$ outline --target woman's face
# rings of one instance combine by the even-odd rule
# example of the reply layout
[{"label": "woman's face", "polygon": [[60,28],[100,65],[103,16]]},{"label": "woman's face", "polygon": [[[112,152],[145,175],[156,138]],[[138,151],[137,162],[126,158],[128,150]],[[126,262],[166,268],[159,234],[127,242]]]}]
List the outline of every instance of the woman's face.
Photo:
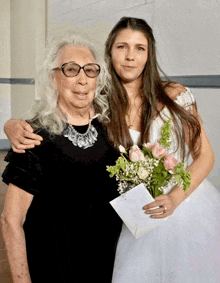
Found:
[{"label": "woman's face", "polygon": [[[54,74],[54,80],[58,90],[59,98],[58,97],[60,106],[67,110],[68,108],[72,111],[77,110],[89,109],[90,106],[94,98],[96,88],[97,78],[91,78],[85,75],[85,71],[81,69],[78,75],[74,77],[66,77],[63,73],[61,69],[57,69]],[[95,60],[92,54],[87,48],[80,46],[64,46],[60,51],[58,55],[55,67],[61,67],[65,63],[72,62],[76,63],[81,66],[83,66],[89,63],[95,63]]]},{"label": "woman's face", "polygon": [[116,72],[124,83],[129,82],[142,80],[142,73],[146,64],[148,57],[148,41],[146,37],[143,33],[139,31],[126,28],[119,32],[112,47],[111,54],[112,58],[113,66]]}]

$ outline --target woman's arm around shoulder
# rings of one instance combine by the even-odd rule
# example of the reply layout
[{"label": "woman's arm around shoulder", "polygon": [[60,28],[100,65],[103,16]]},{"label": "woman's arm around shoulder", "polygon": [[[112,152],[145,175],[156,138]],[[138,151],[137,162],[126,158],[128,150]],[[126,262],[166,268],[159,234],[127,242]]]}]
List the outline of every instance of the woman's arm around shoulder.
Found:
[{"label": "woman's arm around shoulder", "polygon": [[5,133],[7,136],[11,144],[13,151],[17,153],[24,153],[25,149],[29,149],[35,147],[35,145],[40,145],[41,140],[42,142],[42,137],[33,133],[33,130],[31,126],[26,122],[22,120],[18,120],[10,119],[5,123],[4,128]]}]

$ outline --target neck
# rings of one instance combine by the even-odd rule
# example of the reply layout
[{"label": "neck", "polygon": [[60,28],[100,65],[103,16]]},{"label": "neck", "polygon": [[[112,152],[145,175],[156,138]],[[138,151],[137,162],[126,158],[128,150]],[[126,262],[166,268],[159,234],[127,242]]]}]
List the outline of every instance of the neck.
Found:
[{"label": "neck", "polygon": [[134,81],[128,82],[124,82],[122,83],[124,87],[126,90],[128,97],[129,102],[132,102],[135,98],[140,97],[140,91],[142,84],[142,78],[140,79],[138,79]]},{"label": "neck", "polygon": [[127,93],[129,106],[127,113],[125,117],[126,122],[129,128],[134,129],[138,131],[141,131],[141,120],[142,102],[141,91],[142,81],[142,77],[139,77],[141,78],[131,82],[123,83],[123,85],[125,88]]},{"label": "neck", "polygon": [[64,115],[64,116],[68,116],[69,122],[70,124],[77,125],[84,125],[88,124],[90,120],[94,115],[95,114],[93,109],[89,106],[90,107],[79,109],[81,108],[77,109],[71,110],[73,109],[68,109],[62,105],[59,105],[59,107]]}]

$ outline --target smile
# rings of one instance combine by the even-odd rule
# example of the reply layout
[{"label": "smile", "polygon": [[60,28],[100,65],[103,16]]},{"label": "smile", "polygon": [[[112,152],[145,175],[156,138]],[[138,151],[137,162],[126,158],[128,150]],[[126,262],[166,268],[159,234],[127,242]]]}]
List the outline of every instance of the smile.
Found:
[{"label": "smile", "polygon": [[87,92],[79,91],[75,92],[77,91],[73,91],[74,94],[79,95],[87,95],[88,93]]}]

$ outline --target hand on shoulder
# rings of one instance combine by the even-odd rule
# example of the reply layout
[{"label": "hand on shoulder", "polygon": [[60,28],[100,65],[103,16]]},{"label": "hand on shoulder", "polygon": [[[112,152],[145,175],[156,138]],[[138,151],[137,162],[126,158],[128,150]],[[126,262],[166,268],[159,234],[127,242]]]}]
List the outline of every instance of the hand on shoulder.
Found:
[{"label": "hand on shoulder", "polygon": [[31,126],[26,122],[22,120],[18,120],[10,119],[5,123],[4,128],[5,133],[7,136],[11,144],[13,151],[17,153],[24,153],[25,149],[29,149],[35,147],[35,145],[40,145],[41,141],[42,141],[42,137],[33,133],[33,130]]}]

